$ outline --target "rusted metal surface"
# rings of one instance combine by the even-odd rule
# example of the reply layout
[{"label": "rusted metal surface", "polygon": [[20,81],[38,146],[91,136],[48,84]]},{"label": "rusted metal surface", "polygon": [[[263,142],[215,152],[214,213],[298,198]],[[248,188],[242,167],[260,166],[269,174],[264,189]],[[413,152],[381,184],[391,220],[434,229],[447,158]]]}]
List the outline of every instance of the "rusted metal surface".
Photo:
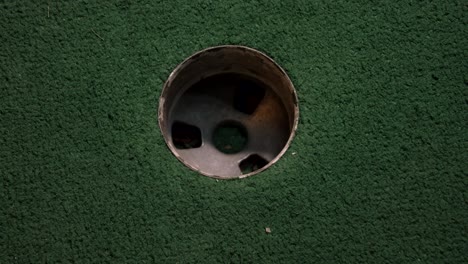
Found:
[{"label": "rusted metal surface", "polygon": [[[243,178],[260,172],[271,166],[282,156],[289,146],[297,128],[299,113],[296,93],[292,83],[284,70],[266,55],[256,50],[241,46],[228,45],[205,49],[191,56],[175,68],[164,85],[159,104],[159,124],[167,146],[180,161],[190,168],[204,175],[220,179]],[[213,140],[215,128],[224,122],[234,122],[247,132],[247,142],[241,150],[235,153],[226,153],[214,146]],[[233,147],[229,144],[225,148],[230,149]]]}]

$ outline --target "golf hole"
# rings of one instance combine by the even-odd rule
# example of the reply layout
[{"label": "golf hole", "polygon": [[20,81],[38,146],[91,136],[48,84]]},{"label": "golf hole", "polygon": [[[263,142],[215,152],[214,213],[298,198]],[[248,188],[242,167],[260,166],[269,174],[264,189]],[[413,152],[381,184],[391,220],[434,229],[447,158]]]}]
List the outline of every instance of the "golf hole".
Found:
[{"label": "golf hole", "polygon": [[290,144],[297,127],[299,111],[297,104],[297,96],[293,85],[284,70],[265,54],[247,47],[230,45],[209,48],[196,53],[188,58],[175,68],[164,85],[159,104],[159,126],[168,147],[177,158],[188,167],[204,175],[222,179],[243,178],[263,171],[279,160]]}]

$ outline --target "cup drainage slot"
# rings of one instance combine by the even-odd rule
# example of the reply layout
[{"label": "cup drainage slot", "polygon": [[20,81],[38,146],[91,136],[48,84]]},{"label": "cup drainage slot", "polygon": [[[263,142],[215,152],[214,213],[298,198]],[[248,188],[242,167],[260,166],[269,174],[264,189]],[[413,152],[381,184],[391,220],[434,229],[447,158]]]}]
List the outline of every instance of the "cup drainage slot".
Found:
[{"label": "cup drainage slot", "polygon": [[256,171],[260,169],[268,164],[268,161],[256,154],[251,154],[253,155],[250,155],[239,163],[239,167],[241,171],[243,174],[247,174]]},{"label": "cup drainage slot", "polygon": [[202,145],[202,138],[200,129],[198,127],[178,121],[175,121],[172,126],[172,139],[174,146],[178,149],[186,149],[197,148]]},{"label": "cup drainage slot", "polygon": [[250,115],[254,113],[258,106],[261,102],[265,95],[265,89],[259,84],[253,81],[246,79],[238,79],[238,83],[234,93],[234,108],[239,111],[246,114]]}]

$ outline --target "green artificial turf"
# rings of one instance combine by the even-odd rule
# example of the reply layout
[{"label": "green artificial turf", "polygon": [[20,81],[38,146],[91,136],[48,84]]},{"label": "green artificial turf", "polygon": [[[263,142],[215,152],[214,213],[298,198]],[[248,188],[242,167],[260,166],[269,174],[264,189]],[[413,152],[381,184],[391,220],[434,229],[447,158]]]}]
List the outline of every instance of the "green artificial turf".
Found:
[{"label": "green artificial turf", "polygon": [[[332,263],[467,263],[468,259],[468,129],[468,8],[465,1],[343,1],[227,1],[12,1],[2,0],[0,4],[0,263]],[[242,180],[220,181],[199,175],[182,165],[166,148],[157,123],[157,106],[163,83],[176,65],[198,50],[219,44],[241,44],[264,51],[284,67],[296,86],[301,114],[297,135],[284,157],[266,172]]]}]

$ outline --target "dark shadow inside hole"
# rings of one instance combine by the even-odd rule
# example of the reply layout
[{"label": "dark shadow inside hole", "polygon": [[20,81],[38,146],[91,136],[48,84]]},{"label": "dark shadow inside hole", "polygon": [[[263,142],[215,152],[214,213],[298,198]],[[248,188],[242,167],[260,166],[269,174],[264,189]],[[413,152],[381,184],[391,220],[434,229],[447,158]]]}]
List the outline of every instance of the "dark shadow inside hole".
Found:
[{"label": "dark shadow inside hole", "polygon": [[174,146],[179,149],[184,149],[197,148],[202,145],[202,141],[201,132],[199,128],[195,126],[187,124],[182,122],[177,121],[172,124],[172,138]]},{"label": "dark shadow inside hole", "polygon": [[265,96],[267,87],[263,82],[247,75],[236,73],[224,73],[215,75],[205,78],[196,83],[187,90],[187,94],[196,95],[204,95],[214,97],[221,101],[222,101],[229,105],[238,111],[247,114],[253,114]]},{"label": "dark shadow inside hole", "polygon": [[268,164],[268,161],[256,154],[252,154],[245,159],[240,162],[239,167],[243,174],[247,174],[255,171],[260,169]]},{"label": "dark shadow inside hole", "polygon": [[253,114],[264,97],[265,95],[265,90],[259,83],[252,81],[248,79],[239,79],[238,84],[235,90],[234,95],[234,101],[233,105],[235,109],[243,113],[248,114]]}]

